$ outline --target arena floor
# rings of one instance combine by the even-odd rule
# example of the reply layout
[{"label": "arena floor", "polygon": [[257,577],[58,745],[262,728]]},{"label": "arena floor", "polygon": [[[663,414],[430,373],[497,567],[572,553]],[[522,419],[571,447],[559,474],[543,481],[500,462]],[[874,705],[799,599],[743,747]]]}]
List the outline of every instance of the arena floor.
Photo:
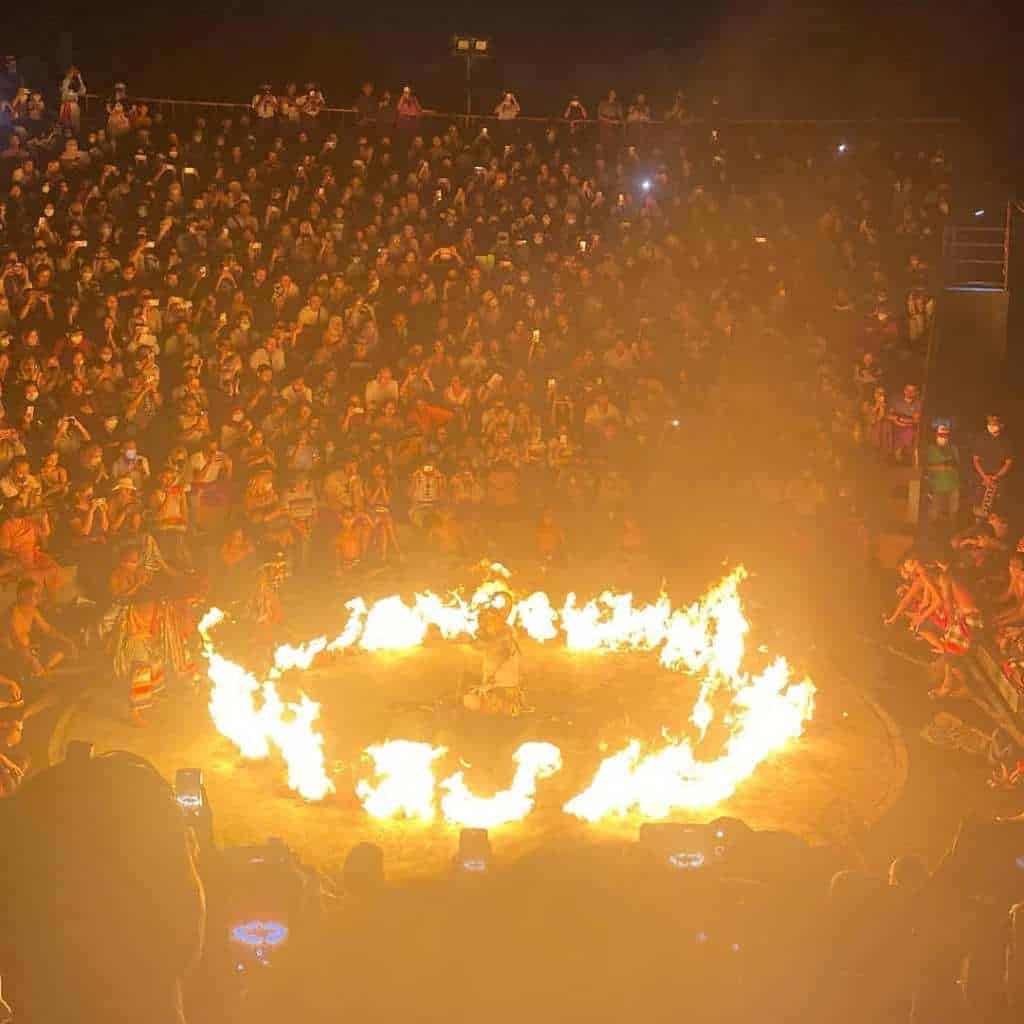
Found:
[{"label": "arena floor", "polygon": [[[455,846],[457,826],[371,819],[355,795],[356,780],[372,776],[372,767],[361,754],[367,746],[389,739],[415,739],[446,747],[449,753],[435,765],[438,780],[461,768],[472,791],[483,796],[508,787],[513,771],[512,752],[525,740],[546,740],[561,748],[564,769],[538,785],[536,806],[526,819],[491,831],[497,856],[512,858],[550,840],[628,840],[636,837],[639,817],[588,825],[561,811],[564,802],[587,786],[601,758],[620,749],[631,736],[655,743],[663,728],[684,733],[697,688],[696,681],[660,668],[653,656],[573,654],[525,642],[524,677],[532,712],[516,718],[481,717],[461,710],[454,696],[463,674],[479,674],[479,656],[470,645],[441,643],[406,653],[353,653],[331,664],[286,674],[279,687],[285,696],[295,695],[299,685],[320,704],[326,762],[337,791],[319,803],[306,803],[287,789],[281,757],[248,762],[215,730],[206,708],[206,693],[173,692],[152,711],[148,728],[134,728],[125,715],[123,693],[101,683],[87,690],[64,711],[49,742],[52,758],[73,738],[93,741],[98,751],[123,748],[147,756],[170,778],[178,767],[200,767],[203,771],[220,844],[254,844],[278,835],[306,860],[328,869],[338,865],[355,842],[372,841],[382,845],[390,877],[426,876],[446,867]],[[707,821],[726,813],[743,819],[757,829],[789,829],[816,843],[842,839],[844,831],[872,825],[897,801],[907,780],[907,753],[898,729],[869,693],[839,679],[816,676],[816,711],[802,738],[762,764],[728,801],[708,810],[675,813],[673,820]]]}]

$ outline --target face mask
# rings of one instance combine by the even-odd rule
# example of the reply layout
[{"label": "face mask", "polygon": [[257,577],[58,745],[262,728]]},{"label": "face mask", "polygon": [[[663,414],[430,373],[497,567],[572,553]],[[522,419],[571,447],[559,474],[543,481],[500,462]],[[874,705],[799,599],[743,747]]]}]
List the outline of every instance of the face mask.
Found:
[{"label": "face mask", "polygon": [[998,436],[1001,430],[1001,427],[997,425],[990,425],[987,427],[988,433],[992,436]]},{"label": "face mask", "polygon": [[108,353],[103,353],[105,354],[101,354],[101,360],[105,363],[109,363],[112,359],[112,355]]},{"label": "face mask", "polygon": [[945,437],[937,437],[936,440],[937,445],[943,447],[948,445],[949,438]]},{"label": "face mask", "polygon": [[38,392],[26,392],[25,397],[27,402],[31,403],[35,402],[38,398]]},{"label": "face mask", "polygon": [[236,423],[242,422],[244,418],[244,414],[236,414],[232,416],[232,421]]}]

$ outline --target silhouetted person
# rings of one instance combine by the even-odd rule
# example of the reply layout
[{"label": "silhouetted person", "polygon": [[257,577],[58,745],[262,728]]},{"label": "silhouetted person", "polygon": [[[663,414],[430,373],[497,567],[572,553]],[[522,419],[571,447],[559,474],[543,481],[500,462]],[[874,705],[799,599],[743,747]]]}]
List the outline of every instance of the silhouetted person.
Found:
[{"label": "silhouetted person", "polygon": [[181,981],[200,952],[205,921],[205,894],[195,867],[196,843],[181,814],[171,787],[147,761],[120,752],[65,762],[30,778],[0,811],[6,836],[17,838],[4,844],[0,900],[5,912],[0,937],[0,969],[5,983],[4,996],[16,1011],[18,1024],[182,1024]]}]

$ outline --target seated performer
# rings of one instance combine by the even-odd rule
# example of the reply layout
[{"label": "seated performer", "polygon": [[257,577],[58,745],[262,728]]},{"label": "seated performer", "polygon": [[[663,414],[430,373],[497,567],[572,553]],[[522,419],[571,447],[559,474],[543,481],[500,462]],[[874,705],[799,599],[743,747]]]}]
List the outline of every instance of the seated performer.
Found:
[{"label": "seated performer", "polygon": [[[41,585],[31,578],[23,578],[17,586],[16,599],[6,613],[6,627],[3,632],[2,641],[12,657],[12,670],[15,674],[22,673],[35,677],[44,675],[62,662],[67,651],[74,651],[74,644],[70,639],[52,627],[38,610],[42,589]],[[36,634],[42,634],[44,649],[40,649]]]},{"label": "seated performer", "polygon": [[501,607],[491,607],[481,613],[478,640],[483,649],[482,677],[480,684],[464,695],[463,702],[466,709],[489,714],[518,715],[523,709],[523,694],[520,677],[521,652],[513,628],[507,622],[509,607],[506,601]]},{"label": "seated performer", "polygon": [[924,639],[939,656],[937,663],[942,672],[942,681],[928,693],[933,698],[970,696],[962,670],[953,663],[966,653],[970,645],[970,632],[964,615],[958,607],[951,580],[941,581],[918,557],[910,556],[903,561],[901,573],[909,583],[894,612],[884,620],[886,625],[891,625],[904,614],[909,620],[911,633]]},{"label": "seated performer", "polygon": [[543,511],[536,530],[536,536],[538,552],[542,561],[546,565],[563,558],[566,538],[564,530],[556,518],[552,509],[548,508]]},{"label": "seated performer", "polygon": [[428,537],[435,552],[442,558],[464,555],[466,548],[466,533],[453,508],[447,506],[440,509],[436,520],[428,531]]},{"label": "seated performer", "polygon": [[350,571],[358,565],[364,554],[367,534],[373,527],[373,523],[365,513],[349,508],[340,512],[340,523],[335,539],[335,547],[337,558],[337,572],[342,573]]}]

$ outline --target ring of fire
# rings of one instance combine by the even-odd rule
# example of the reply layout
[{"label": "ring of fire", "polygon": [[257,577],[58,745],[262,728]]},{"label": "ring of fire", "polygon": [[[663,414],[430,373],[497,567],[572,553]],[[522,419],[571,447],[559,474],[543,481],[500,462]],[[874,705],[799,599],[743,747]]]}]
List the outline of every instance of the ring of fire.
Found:
[{"label": "ring of fire", "polygon": [[[747,622],[738,590],[747,573],[740,565],[689,607],[675,609],[664,592],[653,604],[637,604],[630,593],[605,593],[580,605],[572,592],[557,611],[541,590],[510,604],[508,622],[542,645],[561,637],[568,652],[644,651],[656,656],[663,667],[694,678],[695,696],[688,718],[701,741],[714,723],[726,733],[719,756],[701,761],[690,739],[663,732],[661,744],[650,750],[637,738],[601,762],[590,784],[564,804],[563,811],[587,822],[631,814],[658,820],[681,808],[706,808],[722,802],[768,757],[798,738],[813,714],[815,688],[808,678],[794,682],[786,658],[779,656],[754,675],[744,669]],[[490,578],[467,598],[459,590],[442,597],[429,591],[415,595],[411,604],[394,595],[368,604],[357,596],[345,604],[349,616],[337,638],[320,636],[300,646],[280,645],[263,681],[217,650],[212,634],[224,613],[211,608],[199,624],[211,687],[209,711],[217,731],[233,743],[244,758],[266,758],[275,748],[286,762],[288,786],[309,802],[323,799],[336,788],[326,771],[322,735],[314,728],[321,706],[302,692],[296,702],[282,700],[275,684],[286,670],[305,670],[324,652],[406,650],[420,646],[433,628],[447,641],[475,638],[482,609],[495,606],[508,590],[508,571],[495,563]],[[447,750],[427,743],[398,739],[367,747],[375,779],[359,781],[355,790],[366,812],[376,818],[403,817],[431,822],[439,812],[452,825],[490,828],[525,818],[533,807],[538,782],[561,770],[561,751],[550,742],[524,742],[514,754],[515,768],[510,787],[487,798],[473,795],[460,771],[438,782],[432,766]]]}]

